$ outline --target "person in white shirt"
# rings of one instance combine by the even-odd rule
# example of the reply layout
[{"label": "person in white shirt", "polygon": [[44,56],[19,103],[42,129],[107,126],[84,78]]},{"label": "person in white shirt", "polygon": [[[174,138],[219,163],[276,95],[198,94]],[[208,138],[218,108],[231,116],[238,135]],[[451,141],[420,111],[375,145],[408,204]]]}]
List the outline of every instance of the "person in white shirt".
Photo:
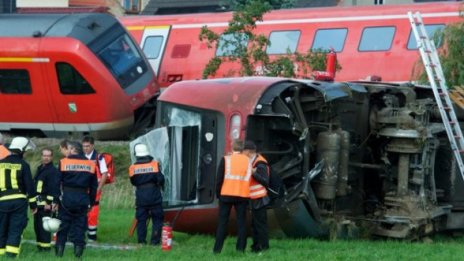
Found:
[{"label": "person in white shirt", "polygon": [[96,200],[95,204],[89,212],[88,215],[88,234],[87,236],[89,241],[97,241],[97,232],[99,209],[99,202],[101,198],[102,190],[108,176],[108,171],[106,162],[104,158],[100,156],[94,148],[94,138],[90,136],[85,136],[82,140],[82,144],[85,157],[89,159],[94,161],[97,165],[97,172],[98,184]]}]

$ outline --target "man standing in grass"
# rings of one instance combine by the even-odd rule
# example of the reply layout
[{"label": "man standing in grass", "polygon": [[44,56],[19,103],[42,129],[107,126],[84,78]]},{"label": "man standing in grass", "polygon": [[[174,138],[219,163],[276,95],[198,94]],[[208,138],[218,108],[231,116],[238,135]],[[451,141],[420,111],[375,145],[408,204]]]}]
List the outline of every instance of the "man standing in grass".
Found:
[{"label": "man standing in grass", "polygon": [[67,157],[60,160],[59,169],[61,173],[60,178],[60,182],[62,189],[62,195],[59,207],[59,218],[62,222],[59,230],[57,234],[56,249],[55,255],[62,258],[69,231],[73,231],[74,255],[77,257],[81,257],[83,253],[85,245],[85,233],[87,230],[87,211],[94,205],[98,184],[95,172],[95,163],[85,158],[83,154],[82,145],[77,142],[68,142],[67,153],[63,152]]},{"label": "man standing in grass", "polygon": [[137,229],[138,243],[142,244],[146,244],[147,228],[147,224],[150,217],[152,220],[152,233],[150,243],[152,245],[159,245],[161,240],[161,232],[164,216],[162,205],[162,200],[161,189],[164,185],[164,176],[157,161],[150,155],[148,148],[145,144],[135,144],[134,150],[135,152],[136,161],[129,169],[129,175],[131,184],[136,187],[136,211]]},{"label": "man standing in grass", "polygon": [[44,230],[42,223],[42,217],[51,217],[52,208],[52,204],[58,202],[59,192],[59,186],[58,182],[60,174],[57,169],[53,164],[53,154],[52,150],[48,148],[43,148],[41,158],[42,164],[37,169],[34,180],[37,196],[38,211],[34,216],[34,229],[36,236],[37,247],[39,251],[50,251],[51,247],[51,236],[50,232]]},{"label": "man standing in grass", "polygon": [[244,152],[250,159],[252,163],[252,176],[250,182],[250,196],[252,219],[252,233],[253,243],[251,247],[253,252],[260,252],[269,249],[269,242],[267,218],[267,207],[270,203],[270,199],[267,194],[267,188],[269,185],[269,165],[264,157],[256,152],[256,146],[254,142],[250,141],[246,141],[244,147]]},{"label": "man standing in grass", "polygon": [[224,241],[226,237],[229,218],[232,207],[235,208],[237,223],[237,235],[236,250],[240,252],[244,252],[246,247],[246,239],[247,235],[246,222],[246,214],[249,197],[249,182],[251,174],[251,162],[247,156],[242,152],[243,148],[243,141],[235,140],[233,144],[233,153],[224,157],[220,163],[217,174],[217,179],[216,194],[219,199],[219,217],[215,243],[213,252],[217,254],[222,251]]}]

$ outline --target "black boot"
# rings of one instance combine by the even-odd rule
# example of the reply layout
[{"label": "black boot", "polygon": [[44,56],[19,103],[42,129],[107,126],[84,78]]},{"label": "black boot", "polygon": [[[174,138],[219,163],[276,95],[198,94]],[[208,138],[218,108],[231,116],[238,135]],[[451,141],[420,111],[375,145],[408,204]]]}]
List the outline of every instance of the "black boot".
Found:
[{"label": "black boot", "polygon": [[82,256],[84,249],[84,247],[82,246],[75,246],[74,249],[74,253],[75,257],[81,258],[80,257]]},{"label": "black boot", "polygon": [[58,257],[62,257],[64,252],[64,246],[60,246],[59,245],[55,246],[55,255]]}]

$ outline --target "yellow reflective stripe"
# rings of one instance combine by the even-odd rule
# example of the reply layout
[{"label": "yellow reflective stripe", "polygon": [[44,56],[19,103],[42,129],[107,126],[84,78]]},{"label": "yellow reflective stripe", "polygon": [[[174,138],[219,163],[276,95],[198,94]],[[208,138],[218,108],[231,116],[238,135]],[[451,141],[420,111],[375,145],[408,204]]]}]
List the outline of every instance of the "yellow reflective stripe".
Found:
[{"label": "yellow reflective stripe", "polygon": [[127,26],[126,29],[130,31],[135,30],[142,30],[146,27],[142,26]]},{"label": "yellow reflective stripe", "polygon": [[46,248],[51,247],[51,244],[50,243],[38,242],[37,241],[37,245],[41,247],[45,247]]},{"label": "yellow reflective stripe", "polygon": [[6,248],[6,252],[17,254],[19,254],[20,250],[20,248],[18,247],[11,246],[7,245]]},{"label": "yellow reflective stripe", "polygon": [[46,198],[47,200],[52,201],[54,199],[53,196],[47,196]]},{"label": "yellow reflective stripe", "polygon": [[13,189],[18,189],[17,171],[16,169],[12,169],[14,170],[11,170],[11,175],[10,177],[11,181],[11,185]]},{"label": "yellow reflective stripe", "polygon": [[37,201],[35,197],[31,197],[33,198],[29,198],[28,202],[29,200],[29,203],[33,203]]},{"label": "yellow reflective stripe", "polygon": [[41,193],[43,188],[43,181],[41,180],[39,180],[37,184],[37,188],[36,192],[39,193]]},{"label": "yellow reflective stripe", "polygon": [[48,58],[43,58],[25,57],[0,57],[0,62],[48,62],[51,60]]},{"label": "yellow reflective stripe", "polygon": [[37,205],[41,206],[45,206],[46,204],[46,202],[44,201],[39,201],[38,200]]},{"label": "yellow reflective stripe", "polygon": [[[9,200],[13,199],[26,198],[26,195],[22,194],[11,194],[13,195],[9,195],[0,197],[0,201]],[[35,202],[35,197],[34,200]]]},{"label": "yellow reflective stripe", "polygon": [[0,170],[0,190],[2,190],[2,191],[6,189],[5,180],[5,170],[6,169],[2,168]]},{"label": "yellow reflective stripe", "polygon": [[5,253],[5,248],[0,248],[0,255],[4,255]]}]

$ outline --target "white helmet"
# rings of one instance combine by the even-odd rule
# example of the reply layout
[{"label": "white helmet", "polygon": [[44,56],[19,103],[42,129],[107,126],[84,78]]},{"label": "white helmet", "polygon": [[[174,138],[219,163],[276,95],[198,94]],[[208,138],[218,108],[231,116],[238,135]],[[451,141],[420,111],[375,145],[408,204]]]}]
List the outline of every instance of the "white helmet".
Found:
[{"label": "white helmet", "polygon": [[140,144],[136,144],[134,149],[136,158],[137,157],[142,157],[150,155],[148,148],[145,144],[138,143]]},{"label": "white helmet", "polygon": [[9,149],[17,149],[21,151],[22,152],[33,149],[35,149],[35,144],[31,141],[24,137],[15,137],[12,141],[10,145],[9,144]]},{"label": "white helmet", "polygon": [[47,216],[42,218],[42,225],[44,229],[44,230],[49,232],[54,233],[58,231],[62,221],[56,218],[47,217]]}]

